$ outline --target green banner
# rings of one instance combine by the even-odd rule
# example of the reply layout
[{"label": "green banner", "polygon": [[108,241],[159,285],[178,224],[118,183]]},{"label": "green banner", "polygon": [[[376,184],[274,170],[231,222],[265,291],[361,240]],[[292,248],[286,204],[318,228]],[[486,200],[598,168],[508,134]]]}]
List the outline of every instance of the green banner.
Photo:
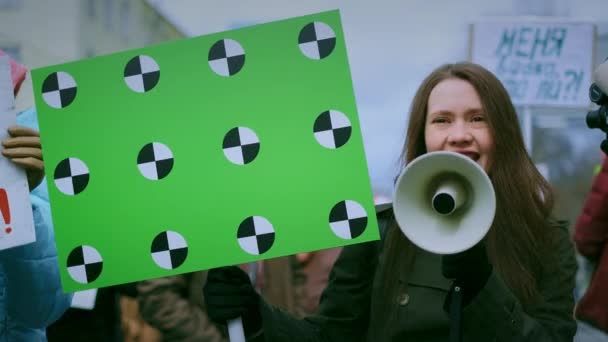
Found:
[{"label": "green banner", "polygon": [[34,70],[32,74],[63,286],[66,292],[95,288],[363,242],[379,239],[370,183],[339,12],[335,10],[162,44]]}]

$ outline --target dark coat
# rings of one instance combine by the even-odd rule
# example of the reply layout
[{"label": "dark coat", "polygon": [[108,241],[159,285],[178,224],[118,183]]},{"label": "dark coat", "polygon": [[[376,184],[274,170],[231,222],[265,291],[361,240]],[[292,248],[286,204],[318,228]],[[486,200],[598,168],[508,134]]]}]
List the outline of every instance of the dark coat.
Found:
[{"label": "dark coat", "polygon": [[608,159],[605,159],[601,170],[594,180],[590,193],[587,198],[582,212],[577,221],[574,236],[576,247],[580,254],[588,258],[597,265],[589,286],[586,292],[577,305],[576,312],[576,317],[591,324],[608,333]]},{"label": "dark coat", "polygon": [[92,342],[118,342],[122,341],[121,320],[119,300],[119,295],[126,295],[130,297],[136,297],[136,292],[135,283],[130,283],[113,286],[98,289],[95,301],[95,307],[91,310],[86,310],[74,308],[69,308],[62,317],[47,328],[47,338],[49,342],[81,341]]},{"label": "dark coat", "polygon": [[[380,311],[381,320],[395,320],[375,336],[368,336],[372,298],[373,288],[379,285],[378,271],[382,266],[378,241],[345,246],[332,271],[329,283],[321,299],[319,315],[303,320],[297,320],[265,303],[261,304],[265,340],[297,342],[312,341],[414,341],[421,342],[448,341],[449,331],[449,319],[442,307],[451,283],[441,275],[441,257],[424,251],[418,252],[407,286],[401,286],[402,291],[395,299],[396,310]],[[510,341],[551,342],[572,341],[576,330],[576,324],[573,317],[574,301],[573,295],[576,266],[574,251],[567,228],[562,224],[555,227],[556,242],[552,249],[552,262],[548,262],[539,280],[539,289],[544,301],[525,310],[497,273],[492,273],[486,285],[463,311],[463,341]],[[389,317],[387,312],[394,312],[394,316]],[[387,224],[380,219],[381,225]]]},{"label": "dark coat", "polygon": [[178,342],[195,341],[216,342],[227,341],[218,328],[209,319],[205,312],[202,289],[207,276],[207,270],[189,273],[137,282],[139,308],[143,320],[161,332],[163,341],[174,341]]}]

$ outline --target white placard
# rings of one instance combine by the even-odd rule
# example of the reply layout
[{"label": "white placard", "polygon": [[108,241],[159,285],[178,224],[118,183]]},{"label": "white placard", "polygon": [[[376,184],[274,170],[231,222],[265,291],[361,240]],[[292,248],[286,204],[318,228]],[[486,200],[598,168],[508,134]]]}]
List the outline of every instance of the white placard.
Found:
[{"label": "white placard", "polygon": [[482,65],[494,73],[504,83],[515,105],[557,106],[562,107],[589,107],[590,103],[588,92],[592,77],[595,36],[595,27],[593,23],[520,18],[508,19],[476,21],[471,26],[471,61]]},{"label": "white placard", "polygon": [[[36,240],[31,203],[29,196],[29,188],[25,171],[0,154],[0,250],[31,243]],[[14,96],[9,60],[6,56],[0,56],[0,142],[8,136],[7,128],[16,124],[16,118]]]},{"label": "white placard", "polygon": [[88,290],[78,291],[73,294],[73,298],[71,303],[71,307],[86,310],[92,310],[95,306],[97,291],[97,289],[90,289]]}]

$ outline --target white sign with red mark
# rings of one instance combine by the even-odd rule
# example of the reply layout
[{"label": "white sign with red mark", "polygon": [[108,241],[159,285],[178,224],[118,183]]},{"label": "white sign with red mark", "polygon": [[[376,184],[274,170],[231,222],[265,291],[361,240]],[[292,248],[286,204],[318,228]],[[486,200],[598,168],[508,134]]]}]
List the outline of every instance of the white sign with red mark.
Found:
[{"label": "white sign with red mark", "polygon": [[[36,240],[31,202],[29,196],[29,188],[25,171],[0,154],[0,250],[31,243]],[[0,142],[8,136],[7,128],[16,124],[16,118],[13,89],[9,63],[7,56],[0,56]]]}]

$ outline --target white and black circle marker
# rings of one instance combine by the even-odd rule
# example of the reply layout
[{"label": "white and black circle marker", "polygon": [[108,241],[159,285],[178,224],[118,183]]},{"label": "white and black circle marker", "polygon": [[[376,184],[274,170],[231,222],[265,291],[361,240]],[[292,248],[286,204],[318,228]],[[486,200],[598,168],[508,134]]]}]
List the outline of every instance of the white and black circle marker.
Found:
[{"label": "white and black circle marker", "polygon": [[67,195],[76,195],[82,192],[88,185],[90,176],[88,167],[82,160],[75,158],[67,158],[59,162],[54,171],[54,181],[57,188],[63,193]]},{"label": "white and black circle marker", "polygon": [[338,202],[332,209],[329,216],[329,221],[332,231],[339,237],[343,239],[353,239],[358,237],[366,230],[368,219],[365,209],[357,202],[349,200]]},{"label": "white and black circle marker", "polygon": [[81,245],[72,250],[68,256],[67,261],[67,270],[72,279],[81,284],[87,284],[96,280],[101,274],[103,267],[103,261],[99,252],[93,247],[86,245]]},{"label": "white and black circle marker", "polygon": [[211,68],[215,73],[225,77],[232,76],[239,72],[243,68],[245,61],[245,52],[241,45],[237,41],[229,39],[223,39],[216,42],[210,49],[208,55],[208,61]]},{"label": "white and black circle marker", "polygon": [[228,160],[237,165],[243,165],[252,162],[258,155],[260,148],[260,142],[255,132],[247,127],[234,127],[225,135],[222,146],[224,154]]},{"label": "white and black circle marker", "polygon": [[300,51],[309,58],[317,60],[322,59],[330,55],[334,50],[336,43],[336,35],[330,26],[322,22],[313,22],[308,24],[301,29],[298,40]]},{"label": "white and black circle marker", "polygon": [[126,65],[124,71],[124,79],[128,87],[134,91],[140,93],[146,92],[151,90],[158,84],[160,77],[160,68],[154,59],[145,55],[140,55],[132,58]]},{"label": "white and black circle marker", "polygon": [[42,96],[44,100],[50,107],[59,109],[69,106],[74,100],[77,93],[77,86],[73,77],[69,74],[65,72],[55,72],[47,76],[42,85]]},{"label": "white and black circle marker", "polygon": [[238,243],[243,250],[248,253],[254,255],[260,255],[268,251],[273,245],[275,238],[275,232],[273,226],[266,218],[259,216],[250,216],[243,221],[239,226],[237,234]]},{"label": "white and black circle marker", "polygon": [[186,242],[182,235],[174,231],[164,231],[159,234],[153,239],[151,247],[151,256],[155,263],[161,268],[170,270],[175,269],[184,263],[187,257],[188,251],[188,247]]},{"label": "white and black circle marker", "polygon": [[338,148],[347,143],[351,135],[352,129],[351,123],[346,115],[336,110],[329,110],[320,114],[315,121],[313,129],[316,140],[323,146],[327,148],[334,149]]},{"label": "white and black circle marker", "polygon": [[171,171],[174,164],[174,160],[172,152],[166,145],[158,142],[153,142],[145,145],[139,152],[137,160],[138,168],[141,174],[146,178],[152,180],[159,180],[165,178]]}]

